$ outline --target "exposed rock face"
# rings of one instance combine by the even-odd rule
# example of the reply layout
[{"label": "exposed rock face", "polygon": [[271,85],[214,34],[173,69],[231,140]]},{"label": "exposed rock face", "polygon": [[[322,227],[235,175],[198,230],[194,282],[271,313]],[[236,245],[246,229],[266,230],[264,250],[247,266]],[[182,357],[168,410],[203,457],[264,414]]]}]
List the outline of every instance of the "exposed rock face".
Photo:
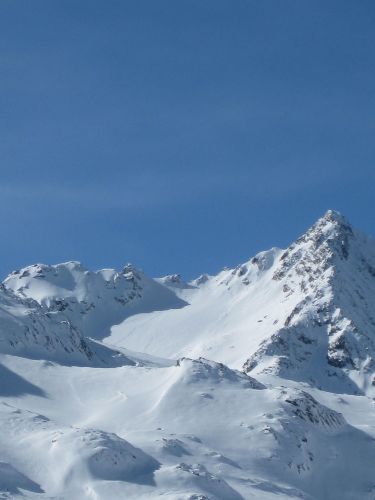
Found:
[{"label": "exposed rock face", "polygon": [[301,420],[308,423],[308,424],[321,427],[325,429],[336,429],[346,425],[346,421],[341,414],[319,403],[307,392],[298,390],[294,391],[282,391],[282,396],[286,404],[289,405],[289,410],[297,417]]}]

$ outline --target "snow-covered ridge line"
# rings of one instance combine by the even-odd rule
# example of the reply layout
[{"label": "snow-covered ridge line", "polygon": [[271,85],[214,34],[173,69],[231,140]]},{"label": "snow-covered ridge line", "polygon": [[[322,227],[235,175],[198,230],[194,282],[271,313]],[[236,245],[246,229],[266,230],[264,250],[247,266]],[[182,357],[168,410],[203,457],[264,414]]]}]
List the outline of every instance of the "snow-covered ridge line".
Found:
[{"label": "snow-covered ridge line", "polygon": [[65,336],[73,347],[67,347],[67,351],[81,349],[89,360],[92,355],[89,338],[104,340],[110,348],[127,349],[163,358],[196,357],[204,356],[253,373],[274,373],[334,390],[369,391],[373,380],[375,352],[375,245],[371,240],[352,228],[345,218],[337,212],[329,211],[285,250],[275,248],[258,254],[247,262],[232,269],[225,269],[215,276],[204,275],[186,284],[178,274],[152,279],[130,264],[120,271],[104,269],[92,273],[75,261],[54,265],[33,265],[10,274],[4,281],[4,289],[17,297],[18,304],[33,304],[33,313],[50,323],[52,333],[56,327],[71,330]]},{"label": "snow-covered ridge line", "polygon": [[[105,363],[130,362],[114,350],[112,354],[113,361],[107,358],[110,354],[108,348],[91,342],[89,338],[100,339],[108,335],[113,324],[121,322],[129,315],[150,310],[169,309],[186,305],[166,287],[158,283],[130,264],[126,265],[120,272],[110,269],[105,269],[95,272],[88,271],[80,262],[73,261],[55,265],[36,264],[11,273],[3,282],[3,289],[16,298],[17,303],[25,305],[32,304],[33,310],[27,310],[23,316],[24,321],[32,314],[47,321],[50,331],[49,337],[55,339],[54,330],[67,328],[74,332],[77,339],[70,333],[63,347],[68,357],[66,362],[77,361],[70,355],[78,349],[86,355],[86,362],[106,358]],[[50,348],[45,342],[46,336],[35,333],[35,338],[40,348],[38,355],[51,359],[54,347]],[[45,330],[40,327],[40,334]],[[57,339],[52,346],[56,346]],[[26,351],[22,350],[24,356]]]}]

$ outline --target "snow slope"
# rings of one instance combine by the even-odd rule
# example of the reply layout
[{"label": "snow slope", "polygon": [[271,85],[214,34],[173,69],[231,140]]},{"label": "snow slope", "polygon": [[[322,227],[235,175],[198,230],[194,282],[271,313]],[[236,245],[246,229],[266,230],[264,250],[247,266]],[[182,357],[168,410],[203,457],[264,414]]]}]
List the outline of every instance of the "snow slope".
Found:
[{"label": "snow slope", "polygon": [[178,274],[153,280],[129,264],[120,273],[113,270],[88,271],[75,261],[53,266],[37,264],[10,274],[0,289],[0,498],[108,499],[121,498],[148,499],[279,499],[351,500],[375,498],[373,466],[375,459],[374,378],[375,336],[375,244],[351,227],[340,214],[330,211],[286,250],[274,249],[258,254],[243,265],[185,283]]},{"label": "snow slope", "polygon": [[[251,498],[314,498],[335,499],[374,498],[373,463],[375,458],[374,425],[365,432],[349,424],[341,413],[320,403],[306,391],[293,388],[263,385],[241,373],[210,361],[182,359],[174,366],[162,368],[132,367],[106,368],[66,367],[18,358],[5,357],[1,360],[4,365],[43,391],[43,396],[28,393],[21,398],[15,395],[4,398],[0,408],[2,461],[11,465],[47,496],[67,498],[200,498],[246,499]],[[367,413],[374,412],[370,402],[359,396],[343,396],[339,404],[337,396],[327,395],[351,416],[352,399],[359,398]],[[346,467],[349,454],[353,459],[350,467]]]}]

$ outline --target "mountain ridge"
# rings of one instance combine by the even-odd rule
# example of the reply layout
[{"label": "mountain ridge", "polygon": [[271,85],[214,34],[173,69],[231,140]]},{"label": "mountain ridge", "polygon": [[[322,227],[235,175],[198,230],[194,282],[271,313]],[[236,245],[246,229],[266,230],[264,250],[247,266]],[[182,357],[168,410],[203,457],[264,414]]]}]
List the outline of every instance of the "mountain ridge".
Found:
[{"label": "mountain ridge", "polygon": [[[71,325],[89,352],[87,337],[102,340],[113,348],[128,348],[160,357],[209,357],[249,372],[277,374],[335,390],[372,392],[375,368],[375,312],[375,243],[354,229],[339,212],[330,210],[285,250],[274,248],[260,253],[233,269],[225,269],[215,276],[204,275],[186,284],[179,275],[169,275],[163,278],[151,279],[130,263],[120,271],[106,269],[92,272],[76,261],[53,265],[35,264],[12,273],[3,281],[3,288],[23,300],[35,301],[44,315],[51,316],[60,324]],[[169,336],[176,329],[181,330],[178,335]]]}]

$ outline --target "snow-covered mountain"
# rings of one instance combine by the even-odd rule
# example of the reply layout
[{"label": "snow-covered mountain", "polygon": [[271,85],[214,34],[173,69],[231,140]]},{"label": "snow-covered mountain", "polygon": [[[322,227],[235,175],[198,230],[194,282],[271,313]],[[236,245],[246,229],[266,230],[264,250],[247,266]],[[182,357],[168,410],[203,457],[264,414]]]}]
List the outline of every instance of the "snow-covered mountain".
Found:
[{"label": "snow-covered mountain", "polygon": [[68,320],[78,328],[84,335],[99,339],[109,335],[111,327],[131,315],[158,310],[178,308],[187,305],[167,288],[161,285],[155,280],[150,278],[130,264],[126,265],[122,271],[118,272],[112,269],[105,269],[95,272],[88,271],[79,262],[69,262],[52,266],[40,264],[27,267],[12,273],[5,279],[4,286],[15,293],[19,298],[30,298],[34,300],[46,311],[57,313],[59,317]]},{"label": "snow-covered mountain", "polygon": [[225,499],[375,499],[375,484],[372,467],[375,459],[374,379],[375,369],[375,243],[354,229],[338,212],[329,211],[289,248],[264,251],[234,269],[225,269],[215,276],[204,275],[186,284],[178,273],[154,280],[129,264],[120,272],[108,269],[91,272],[75,261],[51,266],[39,264],[10,273],[0,288],[0,483],[0,498],[15,498],[112,499],[116,498]]},{"label": "snow-covered mountain", "polygon": [[283,376],[300,379],[302,375],[307,380],[325,387],[348,390],[355,385],[360,390],[372,392],[375,369],[375,243],[353,229],[341,215],[330,211],[281,255],[273,274],[272,279],[282,284],[285,297],[298,297],[298,301],[279,329],[269,337],[263,340],[259,348],[245,363],[246,371],[270,370]]}]

